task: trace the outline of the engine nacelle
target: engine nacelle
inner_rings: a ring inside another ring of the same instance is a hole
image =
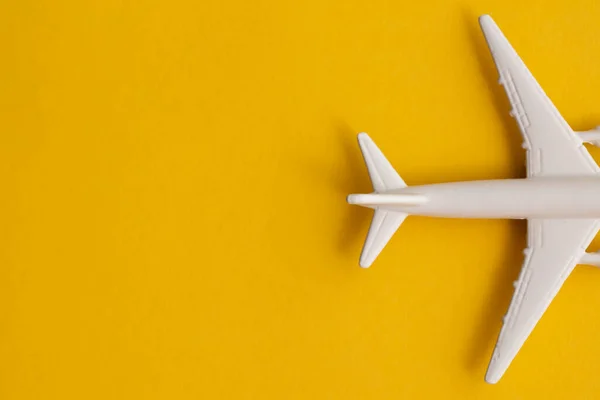
[[[588,253],[586,252],[581,258],[578,264],[582,264],[595,266],[600,267],[600,251],[596,251],[598,252]]]
[[[600,127],[596,127],[596,128],[588,131],[578,132],[577,133],[581,140],[586,143],[592,144],[593,146],[600,147]]]

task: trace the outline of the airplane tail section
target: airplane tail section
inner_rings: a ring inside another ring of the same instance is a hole
[[[370,178],[375,191],[379,193],[395,189],[403,188],[407,186],[380,150],[366,133],[359,133],[358,140],[360,148],[367,166]]]
[[[391,190],[403,188],[407,186],[380,150],[366,133],[360,133],[357,138],[363,155],[374,190],[373,194],[357,194],[348,196],[348,203],[360,205],[374,209],[375,211],[371,224],[360,258],[360,266],[367,269],[374,261],[386,245],[408,214],[380,208],[386,204],[391,203],[397,204],[417,202],[416,196],[408,194],[385,194]]]
[[[359,263],[362,268],[368,268],[375,260],[407,216],[407,214],[399,212],[385,210],[375,209],[375,211],[367,237],[361,254]]]

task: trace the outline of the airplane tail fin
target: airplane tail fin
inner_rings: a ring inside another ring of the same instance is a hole
[[[408,214],[379,208],[373,200],[377,195],[394,189],[399,189],[407,186],[380,150],[365,132],[358,135],[359,143],[375,193],[371,195],[348,195],[348,203],[374,208],[375,212],[371,224],[360,258],[360,266],[367,269],[374,261],[386,245]]]

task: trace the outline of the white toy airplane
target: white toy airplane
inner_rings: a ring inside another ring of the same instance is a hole
[[[490,16],[483,15],[479,21],[500,75],[500,82],[504,87],[513,109],[511,113],[516,120],[522,133],[527,154],[527,178],[460,182],[408,187],[371,139],[365,133],[359,134],[358,139],[374,189],[374,193],[348,195],[348,203],[373,208],[375,212],[360,259],[360,265],[365,268],[369,267],[408,214],[441,217],[528,219],[528,244],[522,269],[492,357],[485,378],[488,383],[495,383],[500,379],[571,272],[578,263],[600,266],[600,253],[586,253],[586,249],[600,227],[600,169],[582,143],[600,144],[600,129],[583,132],[574,132],[558,112]]]

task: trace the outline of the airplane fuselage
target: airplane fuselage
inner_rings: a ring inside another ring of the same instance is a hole
[[[468,181],[404,187],[381,194],[359,195],[352,202],[357,204],[370,205],[414,215],[459,218],[491,218],[514,219],[537,218],[600,218],[600,178],[578,177],[561,177],[559,178],[539,178]]]

